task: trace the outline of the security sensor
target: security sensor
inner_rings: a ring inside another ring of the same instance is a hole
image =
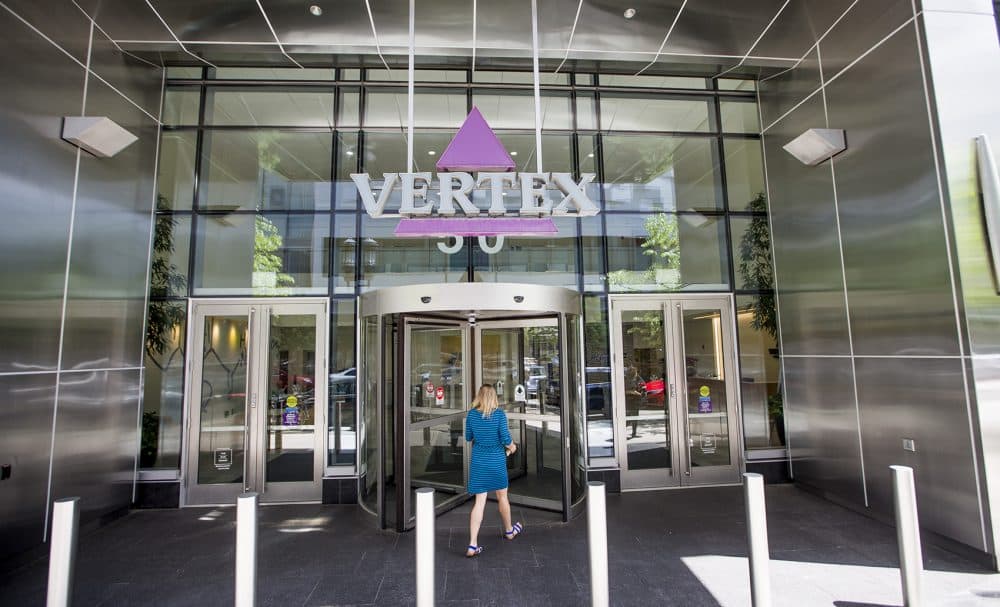
[[[476,314],[471,312],[468,316],[468,322],[470,326],[475,326],[476,322]]]
[[[430,303],[432,298],[429,296],[422,296],[420,299],[422,303],[426,304]]]
[[[515,303],[521,303],[524,301],[524,297],[520,295],[516,295],[518,296],[514,296],[513,299]]]

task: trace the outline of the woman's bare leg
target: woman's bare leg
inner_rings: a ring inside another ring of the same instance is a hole
[[[511,512],[507,489],[504,489],[496,491],[499,511],[502,521],[503,529],[504,532],[510,531],[512,527],[511,516]]]
[[[475,501],[470,514],[470,537],[469,546],[478,546],[478,535],[483,520],[487,497],[487,493],[483,493],[475,494]]]

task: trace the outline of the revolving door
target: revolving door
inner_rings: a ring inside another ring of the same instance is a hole
[[[508,459],[509,495],[512,503],[559,512],[567,521],[581,508],[586,482],[581,325],[578,293],[564,289],[531,285],[453,284],[388,288],[366,294],[361,301],[359,374],[362,418],[359,502],[378,517],[379,527],[406,530],[414,525],[416,488],[433,487],[438,514],[465,502],[471,446],[464,440],[465,416],[480,384],[494,385],[519,451]]]

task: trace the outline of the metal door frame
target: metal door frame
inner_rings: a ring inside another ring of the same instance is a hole
[[[248,491],[259,491],[261,502],[321,502],[327,437],[329,318],[328,300],[315,298],[261,298],[257,299],[190,299],[187,311],[187,354],[185,368],[183,455],[181,459],[181,506],[233,505],[238,494]],[[270,314],[276,311],[285,314],[316,315],[316,344],[314,396],[314,476],[312,481],[284,482],[265,482],[267,443],[267,381],[269,322]],[[246,316],[248,320],[247,373],[244,421],[244,466],[243,483],[198,485],[196,477],[200,450],[200,405],[203,371],[200,353],[204,352],[204,323],[206,316]]]
[[[611,325],[612,381],[615,454],[620,470],[622,490],[684,487],[711,484],[737,484],[745,465],[742,446],[742,420],[733,294],[670,294],[666,295],[618,295],[609,297],[609,321]],[[623,343],[621,315],[624,310],[657,310],[661,312],[665,349],[665,396],[668,413],[668,435],[671,440],[671,467],[629,471],[627,454]],[[684,349],[682,310],[698,306],[721,309],[723,368],[727,377],[727,404],[730,465],[695,471],[690,465],[689,434],[689,418],[687,410],[687,379]]]

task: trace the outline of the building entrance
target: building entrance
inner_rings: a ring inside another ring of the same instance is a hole
[[[241,492],[256,491],[263,502],[318,501],[322,498],[323,442],[327,405],[326,353],[328,312],[326,300],[254,300],[250,302],[192,300],[189,344],[190,362],[185,402],[186,420],[183,504],[188,505],[231,504]]]
[[[511,502],[561,512],[567,521],[583,498],[586,476],[582,403],[581,330],[577,294],[569,290],[528,285],[460,285],[389,288],[366,295],[362,301],[362,367],[363,455],[361,465],[360,502],[379,517],[381,527],[405,530],[414,526],[415,489],[433,486],[439,513],[470,499],[466,487],[471,449],[464,437],[465,415],[479,385],[494,385],[519,449],[508,461]],[[433,302],[440,297],[442,309],[433,309]],[[496,309],[507,301],[510,309]]]
[[[611,301],[616,429],[622,490],[740,482],[740,455],[739,406],[733,333],[732,302],[729,296],[668,296],[664,297],[617,297]]]

